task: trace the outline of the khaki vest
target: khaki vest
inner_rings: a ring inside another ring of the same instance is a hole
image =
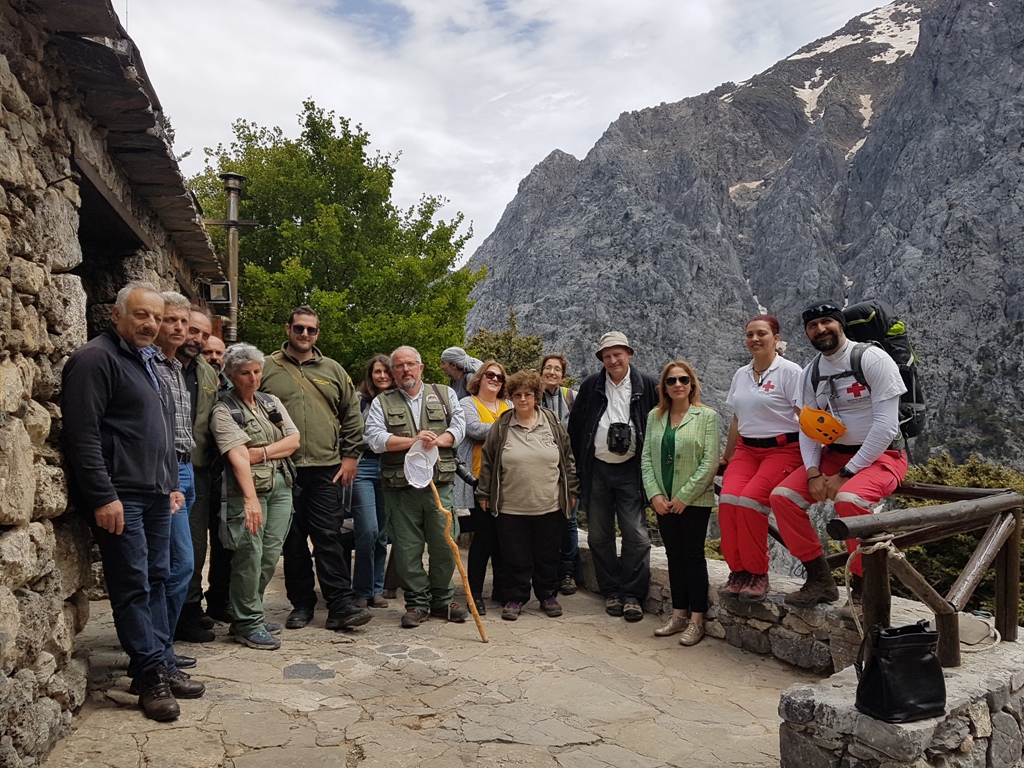
[[[233,392],[223,394],[222,399],[230,398],[241,411],[245,422],[240,426],[250,439],[250,447],[264,447],[280,439],[283,433],[272,424],[266,425],[263,419],[269,420],[263,412],[263,408],[257,408],[263,418],[258,418],[250,407],[235,396]],[[265,463],[251,465],[251,472],[254,485],[258,494],[270,492],[274,487],[279,475],[279,470],[283,471],[283,478],[288,486],[292,485],[290,473],[284,463],[288,459],[273,459]],[[241,492],[234,473],[229,467],[224,472],[229,496],[240,496]],[[228,402],[222,404],[232,410]],[[263,393],[256,393],[258,398]]]
[[[419,431],[405,396],[395,389],[379,394],[386,429],[391,434],[403,437],[414,437],[421,430],[429,430],[439,435],[448,429],[449,421],[446,412],[449,406],[447,399],[443,402],[431,402],[431,395],[435,394],[434,385],[423,384],[424,390]],[[410,487],[404,473],[404,462],[407,451],[387,451],[381,455],[381,471],[383,488],[398,489]],[[439,457],[434,469],[434,484],[454,483],[456,465],[454,448],[438,448]],[[439,398],[448,398],[448,386],[435,385]]]

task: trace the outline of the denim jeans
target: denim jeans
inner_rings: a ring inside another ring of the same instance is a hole
[[[134,678],[164,664],[168,653],[173,654],[170,630],[167,623],[167,599],[165,587],[169,572],[170,500],[165,494],[145,494],[137,496],[121,496],[124,512],[124,528],[122,534],[113,534],[96,526],[94,516],[87,513],[101,555],[116,632],[121,646],[129,656],[128,675]]]
[[[353,484],[352,514],[354,525],[355,547],[355,564],[352,577],[354,594],[357,599],[368,599],[383,592],[387,547],[384,500],[380,480],[380,460],[376,455],[368,455],[359,460],[356,478]]]
[[[559,582],[567,576],[571,577],[575,580],[578,569],[579,557],[579,534],[577,514],[578,510],[578,502],[573,507],[571,514],[566,520],[561,539],[558,572]]]
[[[194,553],[189,516],[196,499],[193,468],[191,463],[178,463],[179,489],[185,497],[185,505],[172,515],[170,523],[169,572],[166,584],[167,618],[168,626],[173,634],[188,593],[189,586],[194,570]],[[174,672],[173,652],[172,648],[167,662],[168,670]]]
[[[638,467],[639,455],[617,465],[594,459],[589,500],[587,509],[588,539],[600,591],[607,597],[634,598],[642,603],[648,594],[650,579],[650,557],[651,543],[645,519],[645,501],[641,486]],[[621,532],[622,544],[621,557],[616,554],[616,521]]]

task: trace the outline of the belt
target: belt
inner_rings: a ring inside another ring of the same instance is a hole
[[[191,452],[178,452],[177,457],[178,463],[191,463]]]
[[[862,445],[852,445],[836,444],[834,443],[828,446],[828,450],[839,453],[852,455],[857,453],[860,449]]]
[[[799,438],[799,433],[795,432],[783,434],[768,438],[748,438],[740,436],[741,441],[745,446],[757,448],[770,448],[798,442]]]

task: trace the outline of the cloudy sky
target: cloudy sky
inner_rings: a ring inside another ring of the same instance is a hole
[[[377,0],[174,0],[112,0],[115,10],[140,49],[150,78],[176,131],[175,152],[193,151],[181,165],[188,176],[202,169],[204,148],[231,141],[230,124],[239,117],[297,135],[297,115],[305,98],[363,125],[377,150],[401,154],[395,186],[395,202],[408,207],[425,192],[449,199],[443,218],[462,210],[475,229],[465,257],[491,232],[522,178],[555,147],[582,158],[618,114],[705,92],[726,81],[742,81],[880,4],[879,0]]]

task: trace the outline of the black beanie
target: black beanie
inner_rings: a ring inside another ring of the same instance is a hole
[[[814,302],[807,306],[802,312],[802,321],[804,326],[814,320],[826,317],[830,317],[836,319],[845,331],[847,325],[847,321],[839,304],[829,299],[822,299]]]

